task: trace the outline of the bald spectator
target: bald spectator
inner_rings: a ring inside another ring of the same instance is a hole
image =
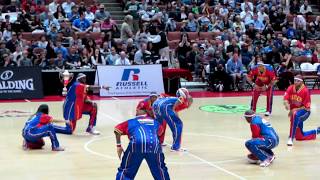
[[[120,58],[116,60],[115,64],[113,65],[123,65],[121,66],[127,65],[131,65],[131,64],[128,58],[127,57],[126,53],[123,51],[121,51],[120,54]]]
[[[199,30],[199,25],[197,21],[195,20],[194,15],[193,13],[189,13],[188,15],[188,19],[186,25],[186,31],[189,32],[198,32]]]

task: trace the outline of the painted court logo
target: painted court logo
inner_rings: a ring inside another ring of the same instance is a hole
[[[204,106],[200,106],[200,110],[208,112],[221,113],[228,114],[241,113],[241,114],[250,109],[250,106],[246,105],[206,105]],[[266,112],[266,110],[265,108],[257,107],[256,111],[257,113],[261,113]]]
[[[148,87],[147,81],[142,81],[140,78],[140,69],[136,68],[131,68],[129,69],[124,69],[123,72],[121,79],[121,81],[118,81],[116,84],[116,89],[135,89],[139,90],[143,89],[147,89],[147,85]]]

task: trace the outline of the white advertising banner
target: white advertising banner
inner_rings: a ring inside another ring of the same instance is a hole
[[[120,66],[98,66],[96,74],[96,83],[101,86],[106,85],[111,87],[109,91],[102,89],[100,92],[100,96],[143,96],[148,95],[152,92],[163,93],[164,91],[162,69],[162,67],[159,63],[154,65],[142,65]]]

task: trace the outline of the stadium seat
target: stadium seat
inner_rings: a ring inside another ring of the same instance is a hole
[[[177,31],[173,32],[168,32],[167,36],[169,41],[173,41],[176,40],[180,41],[181,35],[181,33]]]

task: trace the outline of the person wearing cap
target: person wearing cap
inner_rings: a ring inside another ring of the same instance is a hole
[[[106,18],[107,19],[111,17],[111,14],[107,11],[105,11],[105,8],[103,4],[100,4],[99,8],[100,9],[96,11],[95,16],[95,20],[99,22],[103,22]]]
[[[275,156],[272,150],[273,149],[279,144],[279,138],[276,132],[269,122],[264,119],[260,116],[256,115],[254,111],[252,110],[247,110],[244,115],[244,116],[246,120],[250,125],[250,127],[252,135],[252,139],[246,141],[245,144],[246,148],[252,153],[247,156],[248,158],[249,163],[255,164],[259,163],[261,167],[266,167],[270,165],[275,158]]]
[[[183,127],[183,123],[181,119],[179,118],[178,113],[180,111],[190,107],[193,101],[193,100],[189,92],[186,88],[181,88],[177,90],[176,97],[167,97],[159,98],[153,103],[152,107],[155,117],[158,122],[163,123],[164,119],[169,126],[172,132],[173,140],[171,150],[177,152],[181,151],[185,151],[185,149],[181,148],[181,140]]]
[[[273,90],[273,86],[276,80],[276,76],[274,72],[274,70],[272,66],[268,64],[263,64],[263,62],[260,56],[256,56],[257,60],[257,65],[254,66],[249,73],[247,81],[250,83],[253,88],[252,98],[251,103],[251,109],[256,112],[256,107],[258,99],[262,92],[266,92],[267,96],[267,110],[265,114],[267,116],[271,115],[272,110]]]
[[[23,149],[25,150],[40,149],[45,145],[43,138],[45,137],[49,137],[51,141],[52,147],[52,151],[64,151],[64,147],[63,149],[59,144],[58,137],[57,139],[56,132],[56,128],[60,128],[60,127],[52,124],[54,118],[47,114],[49,114],[49,109],[48,105],[44,104],[43,104],[38,107],[38,108],[37,112],[28,119],[22,131],[22,135],[24,139],[23,142]]]
[[[93,128],[96,126],[97,110],[97,104],[89,99],[86,93],[90,90],[94,91],[98,89],[104,89],[109,90],[110,87],[106,86],[102,86],[88,85],[86,83],[86,75],[80,72],[77,76],[76,80],[71,86],[68,91],[63,107],[63,109],[64,119],[68,122],[70,122],[70,125],[67,124],[68,128],[64,129],[63,129],[58,133],[71,134],[75,131],[77,120],[81,119],[83,114],[86,114],[90,116],[88,127],[86,131],[87,132],[93,135],[99,135],[100,133]]]
[[[304,85],[303,77],[300,75],[296,75],[294,78],[294,84],[289,86],[284,96],[284,105],[286,110],[290,110],[288,115],[290,118],[290,131],[289,138],[287,144],[288,146],[292,146],[293,144],[294,139],[301,141],[308,140],[312,140],[316,139],[316,135],[320,133],[320,129],[319,127],[316,129],[308,131],[303,131],[303,125],[304,121],[306,121],[310,115],[311,111],[310,112],[311,104],[311,99],[308,88]]]

